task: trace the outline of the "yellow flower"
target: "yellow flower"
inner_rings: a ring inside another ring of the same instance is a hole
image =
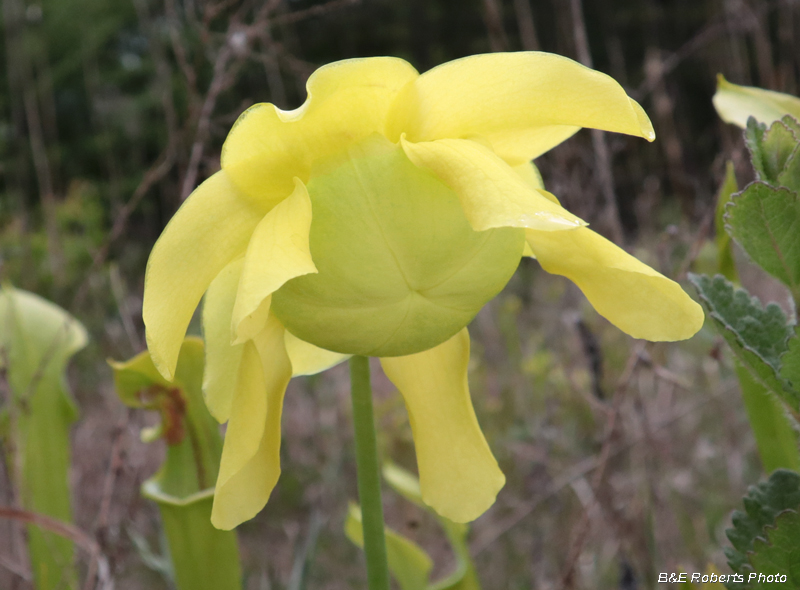
[[[775,121],[788,114],[800,121],[800,98],[783,93],[752,87],[736,85],[727,81],[721,73],[717,75],[717,90],[713,98],[714,105],[721,118],[726,122],[734,124],[742,128],[746,128],[748,119],[751,115],[758,121],[769,126]]]
[[[476,518],[492,504],[505,480],[478,426],[467,386],[469,342],[466,326],[484,304],[503,288],[524,254],[535,255],[545,270],[573,279],[600,313],[633,337],[675,341],[690,337],[702,326],[703,312],[680,287],[593,232],[543,189],[530,161],[586,126],[654,139],[653,129],[643,110],[612,79],[565,58],[542,53],[476,55],[442,65],[422,75],[400,58],[371,58],[342,61],[320,68],[308,81],[308,100],[297,110],[284,112],[267,103],[253,106],[240,117],[224,144],[220,171],[199,186],[174,217],[153,249],[147,268],[144,309],[148,346],[159,372],[171,379],[187,325],[204,292],[203,326],[207,344],[205,396],[212,415],[228,424],[212,516],[215,526],[228,529],[253,516],[264,506],[279,476],[280,425],[283,396],[291,376],[319,372],[355,354],[380,357],[384,371],[403,394],[414,435],[423,499],[443,516],[462,523]]]

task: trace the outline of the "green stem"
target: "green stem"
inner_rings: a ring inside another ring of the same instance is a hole
[[[361,356],[353,356],[350,361],[351,390],[356,447],[358,490],[361,507],[364,548],[367,564],[368,590],[389,590],[390,586],[381,498],[381,475],[377,449],[370,381],[369,358]]]

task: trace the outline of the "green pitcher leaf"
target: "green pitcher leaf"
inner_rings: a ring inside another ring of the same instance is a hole
[[[735,289],[727,279],[719,275],[713,278],[703,275],[690,274],[689,279],[695,286],[701,299],[716,327],[726,340],[739,361],[760,385],[780,397],[794,410],[798,410],[798,396],[779,375],[781,355],[787,350],[787,341],[791,334],[791,330],[780,307],[772,303],[763,308],[756,297],[751,297],[744,289]]]
[[[798,447],[798,434],[794,426],[794,419],[787,414],[784,405],[760,383],[737,361],[736,370],[750,424],[754,434],[764,471],[770,473],[777,469],[782,468],[800,471],[800,451]]]
[[[774,525],[778,514],[786,510],[796,510],[800,505],[800,474],[787,470],[777,470],[764,482],[749,487],[748,493],[744,498],[744,511],[735,511],[732,516],[733,528],[726,530],[726,534],[733,546],[724,549],[729,564],[735,573],[743,573],[747,570],[748,560],[747,555],[754,549],[756,538],[764,536],[766,527]]]
[[[733,199],[733,203],[728,206],[725,218],[731,235],[758,265],[796,292],[800,286],[800,194],[785,188],[776,188],[759,181],[752,183]]]
[[[6,408],[9,420],[10,447],[20,449],[19,461],[22,467],[22,481],[16,482],[24,508],[69,522],[72,518],[68,474],[70,462],[70,427],[77,417],[77,409],[66,387],[64,371],[70,357],[87,344],[88,337],[84,327],[63,309],[31,293],[6,287],[0,290],[0,369],[4,369],[11,393],[10,407]],[[70,540],[30,525],[28,532],[31,563],[37,589],[74,588],[78,585],[73,562],[74,547]]]
[[[754,543],[752,552],[748,558],[754,570],[746,576],[748,580],[752,579],[751,588],[756,589],[776,588],[776,583],[782,588],[794,590],[800,589],[800,514],[794,510],[788,510],[777,515],[774,524],[765,528],[763,537],[757,538]]]
[[[170,550],[175,580],[179,590],[239,590],[241,586],[241,571],[235,531],[220,531],[211,525],[210,518],[215,481],[221,456],[222,443],[217,424],[206,408],[202,394],[204,353],[202,339],[188,338],[182,344],[173,382],[166,381],[156,370],[148,352],[144,352],[125,362],[108,362],[114,370],[114,381],[120,399],[128,406],[159,411],[162,421],[160,427],[143,432],[143,438],[152,440],[159,435],[167,444],[166,458],[160,470],[142,485],[142,495],[158,503]]]
[[[719,272],[732,282],[738,282],[738,274],[735,265],[730,237],[725,228],[724,215],[727,204],[731,202],[732,196],[738,189],[734,166],[732,161],[727,161],[726,166],[726,172],[724,181],[718,193],[715,215],[716,243],[718,255],[718,264]]]
[[[402,590],[426,590],[428,586],[429,575],[434,563],[424,550],[415,543],[386,526],[385,531],[388,564],[390,571]],[[345,525],[345,535],[357,546],[363,549],[363,534],[360,508],[354,504],[350,504]]]
[[[240,590],[242,586],[239,553],[235,532],[218,530],[209,523],[213,498],[210,493],[202,497],[198,497],[179,505],[163,500],[157,500],[158,496],[150,496],[158,501],[163,525],[168,541],[177,587],[181,590]]]

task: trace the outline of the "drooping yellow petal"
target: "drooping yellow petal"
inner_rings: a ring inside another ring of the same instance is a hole
[[[307,83],[308,97],[303,106],[291,111],[283,111],[270,104],[257,104],[241,115],[231,131],[223,147],[221,165],[246,194],[270,207],[289,195],[293,189],[292,179],[296,176],[307,182],[313,160],[343,149],[375,132],[383,133],[387,111],[399,90],[418,75],[415,69],[403,60],[386,56],[341,61],[321,67],[312,74]]]
[[[525,162],[525,163],[512,167],[515,173],[530,187],[537,190],[542,190],[545,188],[541,174],[536,166],[533,162]],[[557,198],[549,192],[545,191],[544,190],[543,195],[557,204],[560,204]]]
[[[540,173],[536,165],[531,162],[527,162],[513,167],[514,172],[518,174],[527,185],[534,189],[544,189],[544,184]],[[522,256],[536,258],[526,239]],[[542,190],[541,194],[556,204],[560,204],[558,200],[552,193]]]
[[[389,116],[388,137],[395,142],[403,132],[409,141],[418,142],[447,138],[464,138],[474,135],[484,136],[490,141],[496,153],[513,166],[533,159],[569,137],[583,126],[644,137],[652,141],[655,137],[650,121],[639,105],[628,97],[620,85],[609,76],[585,67],[565,57],[539,52],[478,54],[446,63],[423,74],[401,92]]]
[[[145,278],[143,313],[148,347],[155,365],[166,379],[171,380],[186,330],[199,301],[211,282],[230,261],[244,253],[250,236],[264,214],[248,202],[230,181],[226,173],[222,171],[215,174],[198,187],[176,213],[156,243],[149,258]]]
[[[334,366],[348,359],[352,356],[326,350],[306,342],[286,331],[285,338],[286,349],[291,362],[293,372],[293,376],[316,374]]]
[[[418,143],[414,143],[401,139],[402,146],[410,160],[417,166],[430,170],[443,182],[456,192],[471,226],[477,231],[501,227],[532,228],[545,231],[558,231],[571,230],[585,223],[545,195],[546,190],[533,188],[511,167],[489,149],[475,141],[459,139],[447,139]]]
[[[231,318],[244,259],[239,258],[225,267],[209,286],[203,301],[203,332],[205,343],[205,368],[203,374],[203,391],[206,404],[213,417],[222,424],[230,418],[231,405],[236,391],[240,363],[244,349],[244,345],[232,345]]]
[[[236,393],[226,434],[211,516],[212,523],[215,527],[228,530],[255,516],[265,505],[280,475],[281,414],[286,387],[291,377],[291,366],[284,344],[284,328],[274,316],[270,316],[262,332],[253,340],[245,343],[238,376]]]
[[[665,277],[587,227],[570,232],[542,232],[526,229],[526,238],[540,264],[547,272],[564,276],[576,283],[596,310],[613,324],[631,336],[652,341],[674,341],[689,338],[702,327],[704,316],[702,308],[687,295],[677,283]]]
[[[386,374],[403,395],[408,412],[415,444],[423,500],[441,515],[456,522],[468,522],[478,517],[492,505],[505,480],[480,429],[470,398],[467,379],[467,371],[469,360],[469,336],[466,328],[444,343],[427,351],[403,357],[382,358],[381,363]]]
[[[746,127],[747,119],[751,116],[768,126],[773,122],[788,114],[800,121],[800,98],[783,93],[752,87],[742,86],[730,83],[720,73],[717,78],[717,90],[713,98],[714,105],[719,115],[725,122],[734,124],[742,128]]]
[[[298,276],[317,272],[309,250],[309,233],[312,217],[311,201],[305,186],[299,179],[295,179],[295,189],[291,196],[274,207],[256,227],[248,246],[232,316],[232,329],[237,344],[251,338],[262,329],[269,309],[269,303],[264,300],[287,281]]]

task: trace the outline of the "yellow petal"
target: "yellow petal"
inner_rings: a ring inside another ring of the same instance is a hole
[[[149,258],[145,278],[143,313],[148,347],[155,365],[166,379],[172,379],[179,352],[186,330],[199,301],[211,282],[230,261],[244,253],[250,236],[264,214],[244,200],[224,172],[218,172],[198,187],[176,213],[156,243]]]
[[[652,141],[655,137],[650,121],[640,106],[628,97],[620,85],[610,77],[561,56],[535,52],[476,55],[446,63],[423,74],[401,92],[389,117],[388,137],[395,142],[404,131],[408,140],[416,142],[481,135],[490,141],[496,153],[512,165],[531,160],[566,139],[583,126],[644,137]]]
[[[570,230],[586,224],[545,195],[545,190],[532,188],[512,168],[485,146],[470,140],[447,139],[418,143],[414,143],[401,139],[402,146],[410,160],[417,166],[430,170],[443,182],[456,192],[471,226],[477,231],[500,227],[521,227],[549,231]]]
[[[215,527],[227,530],[255,516],[265,505],[280,475],[281,414],[286,387],[291,377],[291,367],[284,345],[284,329],[274,316],[270,316],[262,332],[253,340],[245,343],[237,383],[237,388],[225,439],[210,521]]]
[[[256,227],[248,246],[232,316],[232,328],[237,344],[253,337],[263,327],[269,308],[269,302],[264,302],[269,296],[286,282],[294,277],[317,272],[309,250],[309,233],[312,216],[311,202],[305,186],[299,179],[295,179],[295,189],[291,196],[273,208]]]
[[[513,167],[513,169],[528,186],[535,189],[544,189],[544,183],[538,168],[531,162],[527,162]],[[522,256],[527,257],[536,258],[526,239]],[[542,194],[550,200],[557,204],[560,204],[558,200],[552,193],[542,190]]]
[[[376,132],[383,134],[386,114],[398,91],[419,74],[404,60],[387,57],[342,60],[322,67],[312,74],[307,83],[308,97],[302,106],[292,111],[283,111],[270,104],[256,104],[241,115],[231,131],[223,147],[221,165],[246,194],[270,207],[289,195],[293,189],[292,179],[296,176],[307,182],[313,160],[336,152]]]
[[[548,272],[564,276],[576,283],[597,311],[621,330],[634,337],[654,341],[674,341],[689,338],[702,327],[704,316],[702,308],[687,295],[677,283],[665,277],[601,236],[585,227],[571,232],[540,232],[526,229],[526,238],[542,267]]]
[[[293,376],[316,374],[334,366],[348,359],[352,355],[347,355],[326,350],[306,342],[286,331],[285,336],[285,343],[287,352],[291,362],[293,372]]]
[[[542,190],[545,188],[541,174],[535,164],[531,162],[525,162],[525,163],[512,167],[515,173],[530,187],[537,190]],[[555,203],[559,204],[557,198],[549,192],[544,191],[543,195]]]
[[[753,87],[742,86],[730,83],[719,73],[717,80],[717,90],[713,98],[714,105],[720,117],[726,122],[745,128],[749,117],[753,116],[756,120],[769,126],[773,122],[788,114],[800,121],[800,98],[786,94]]]
[[[225,267],[213,281],[206,292],[203,303],[203,332],[205,343],[205,366],[203,374],[203,390],[205,401],[210,413],[221,423],[225,422],[230,418],[231,405],[236,389],[240,363],[244,349],[244,345],[232,345],[231,317],[244,260],[240,258]]]
[[[386,374],[403,395],[408,412],[415,444],[423,500],[441,515],[456,522],[466,522],[476,519],[492,505],[505,480],[481,431],[471,402],[467,379],[470,345],[468,331],[464,329],[448,341],[427,351],[403,357],[382,358],[381,363]]]

